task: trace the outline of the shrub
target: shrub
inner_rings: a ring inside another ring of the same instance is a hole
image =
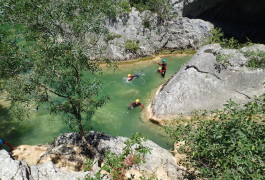
[[[253,44],[248,38],[246,43],[241,43],[233,37],[229,39],[228,39],[224,37],[224,34],[220,28],[213,28],[211,32],[211,37],[207,43],[206,44],[218,43],[219,44],[224,48],[237,49],[247,46],[253,45]]]
[[[231,101],[226,104],[224,110],[218,111],[212,111],[206,119],[205,113],[198,116],[198,114],[189,121],[182,119],[178,119],[178,123],[164,128],[174,141],[185,141],[186,145],[182,147],[182,152],[186,153],[195,168],[199,171],[202,178],[225,179],[262,179],[265,175],[265,127],[264,123],[265,107],[265,94],[259,98],[252,102],[245,104],[243,107]],[[210,121],[208,117],[212,117]]]
[[[112,33],[110,32],[106,34],[105,37],[105,41],[107,41],[107,42],[111,40],[114,40],[115,38],[119,38],[122,36],[120,34]]]
[[[103,167],[99,170],[99,172],[95,174],[95,177],[91,177],[87,174],[86,180],[99,180],[104,178],[105,177],[110,175],[112,177],[111,179],[117,180],[121,180],[125,179],[125,175],[128,170],[134,165],[136,165],[144,162],[144,156],[149,153],[151,149],[142,145],[142,142],[147,140],[138,133],[135,133],[129,140],[125,141],[125,145],[126,145],[123,149],[123,153],[119,155],[117,155],[111,152],[108,152],[105,154],[104,163]],[[91,162],[90,159],[87,164],[90,166],[85,169],[91,169]],[[108,173],[103,174],[102,175],[102,170],[103,170]],[[132,174],[132,176],[130,179],[134,178]],[[151,179],[156,179],[152,177],[151,177]]]
[[[248,62],[247,65],[248,67],[257,68],[261,68],[265,69],[265,52],[260,50],[258,51],[247,51],[242,53],[248,58]]]
[[[128,1],[127,0],[123,0],[119,2],[118,5],[122,10],[121,12],[127,13],[131,11],[131,7]]]
[[[125,43],[125,49],[128,51],[132,52],[136,52],[139,48],[139,41],[131,40],[127,40]]]

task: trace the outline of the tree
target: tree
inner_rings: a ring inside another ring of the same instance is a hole
[[[96,40],[106,32],[104,25],[106,18],[115,17],[115,1],[109,0],[92,0],[88,1],[84,0],[58,1],[34,0],[3,0],[1,7],[1,25],[12,26],[19,25],[23,31],[23,40],[29,47],[20,46],[15,39],[11,44],[10,39],[4,37],[4,31],[1,31],[1,59],[7,60],[0,64],[1,75],[5,75],[5,90],[8,91],[13,107],[17,107],[22,104],[23,111],[28,106],[31,110],[33,105],[38,109],[44,104],[48,104],[50,108],[46,109],[51,113],[62,113],[71,128],[79,131],[84,140],[85,132],[90,129],[85,126],[92,117],[96,109],[104,105],[108,97],[97,97],[100,90],[100,82],[94,78],[93,74],[101,72],[97,62],[89,58],[91,53],[96,53],[100,47],[86,41],[86,34],[93,35]],[[95,150],[88,145],[91,152],[95,155]],[[84,74],[89,73],[89,77]]]

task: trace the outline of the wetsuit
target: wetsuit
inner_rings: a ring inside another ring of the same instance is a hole
[[[136,75],[131,76],[133,75],[131,75],[128,80],[129,81],[133,80],[134,78],[138,78],[140,76]]]
[[[163,64],[157,63],[158,65],[162,66],[161,72],[160,72],[163,77],[165,76],[167,65],[167,63],[161,63]]]
[[[130,104],[130,107],[133,109],[139,106],[141,106],[143,110],[144,108],[144,106],[140,103],[139,103],[134,102]]]
[[[6,141],[2,139],[0,139],[0,148],[2,144],[3,144],[7,145],[10,149],[10,151],[14,149],[13,148],[11,144]]]

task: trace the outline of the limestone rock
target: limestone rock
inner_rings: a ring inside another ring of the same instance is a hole
[[[217,44],[213,44],[202,47],[185,66],[170,79],[160,90],[153,102],[151,108],[153,115],[152,119],[158,120],[165,119],[170,119],[180,114],[188,115],[195,110],[207,110],[220,109],[230,99],[231,99],[239,103],[245,103],[253,99],[255,95],[262,95],[265,91],[264,84],[265,71],[262,69],[257,69],[247,68],[245,65],[248,60],[241,52],[253,50],[251,51],[261,50],[265,51],[265,45],[257,45],[239,50],[223,49]]]
[[[87,173],[81,172],[74,172],[64,171],[57,168],[52,164],[52,162],[45,163],[41,165],[35,166],[36,165],[29,166],[26,162],[17,160],[13,160],[5,150],[1,150],[0,153],[0,179],[3,180],[41,180],[39,179],[46,180],[58,180],[69,179],[73,180],[84,179],[84,178]]]
[[[33,146],[21,146],[15,150],[14,154],[18,159],[21,158],[32,163],[36,163],[37,164],[29,166],[26,162],[11,159],[6,151],[0,151],[0,180],[19,179],[35,180],[42,179],[46,180],[51,179],[83,179],[85,175],[89,173],[93,176],[93,173],[89,172],[75,172],[70,170],[80,171],[83,168],[76,169],[77,164],[75,163],[78,161],[81,168],[88,156],[87,152],[84,151],[83,144],[79,133],[65,133],[55,139],[53,145]],[[129,171],[127,173],[127,177],[130,177],[130,174],[135,174],[137,178],[143,175],[150,176],[154,174],[159,178],[157,179],[169,180],[184,179],[185,174],[185,170],[176,164],[174,156],[164,149],[149,140],[143,143],[144,146],[151,148],[151,153],[146,155],[145,159],[145,163],[135,166]],[[121,154],[125,146],[124,142],[129,138],[121,137],[114,137],[101,133],[92,131],[85,137],[90,145],[91,144],[102,156],[106,151],[110,151],[116,154]],[[93,172],[97,172],[99,169],[97,162],[93,167]],[[78,159],[81,155],[85,155],[83,159]],[[45,147],[47,151],[44,153]],[[72,166],[75,168],[68,168]]]
[[[149,11],[145,11],[141,13],[134,8],[133,7],[131,12],[126,14],[122,14],[114,20],[110,20],[106,23],[106,27],[109,31],[109,34],[104,37],[98,37],[98,46],[103,47],[101,52],[98,54],[91,54],[91,58],[99,58],[104,57],[116,60],[124,60],[131,59],[143,56],[151,55],[163,49],[185,49],[189,48],[194,49],[201,47],[210,34],[210,32],[213,27],[211,24],[205,21],[197,19],[191,19],[179,17],[168,19],[162,19],[156,14]],[[131,42],[134,43],[136,47],[135,49],[130,49],[127,44]],[[96,37],[92,35],[88,35],[86,41],[89,42]]]

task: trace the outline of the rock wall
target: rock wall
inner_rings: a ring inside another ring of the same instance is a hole
[[[0,151],[0,179],[3,180],[19,179],[30,180],[38,180],[40,179],[45,180],[56,179],[60,180],[67,179],[84,179],[84,177],[87,173],[82,172],[82,166],[88,157],[89,155],[85,150],[85,146],[82,142],[79,133],[65,133],[55,139],[53,145],[26,146],[24,145],[18,147],[13,153],[13,155],[17,160],[12,159],[6,151]],[[177,165],[174,157],[166,150],[160,147],[151,141],[148,140],[142,144],[150,148],[152,152],[145,157],[145,163],[140,165],[135,166],[127,173],[127,177],[130,177],[130,174],[134,174],[138,177],[144,174],[147,175],[156,175],[158,179],[169,180],[184,179],[185,174],[185,170]],[[121,154],[125,146],[124,142],[128,139],[123,137],[112,137],[102,133],[92,132],[86,136],[87,141],[102,155],[107,151],[110,151],[116,154]],[[93,173],[99,171],[98,163],[95,163],[93,167]],[[88,172],[92,175],[93,176],[92,172]],[[81,157],[85,157],[82,160]]]
[[[265,0],[254,0],[250,1],[248,0],[210,0],[172,0],[173,7],[181,16],[191,18],[197,18],[211,22],[216,26],[214,27],[220,27],[224,31],[226,36],[231,37],[235,37],[243,41],[247,37],[254,42],[259,43],[265,43],[265,37],[264,33],[265,23],[265,12],[264,14]]]
[[[193,57],[188,64],[187,64],[170,79],[161,89],[152,103],[151,110],[153,115],[150,119],[158,120],[167,119],[171,119],[181,114],[188,115],[195,110],[210,110],[219,109],[230,99],[231,99],[239,103],[245,103],[253,99],[255,95],[260,95],[265,92],[264,84],[265,71],[262,69],[257,69],[247,68],[245,65],[248,60],[243,54],[244,51],[255,51],[260,50],[265,51],[265,45],[256,45],[238,50],[228,49],[223,49],[217,44],[213,44],[202,47]],[[221,57],[223,60],[219,61]]]
[[[205,41],[208,37],[213,26],[209,23],[198,19],[191,19],[180,17],[169,19],[163,19],[156,14],[152,13],[149,11],[145,11],[141,13],[134,8],[133,7],[131,12],[126,14],[122,14],[114,20],[110,20],[106,23],[106,27],[110,32],[104,37],[97,37],[98,45],[103,49],[100,53],[91,55],[92,58],[98,58],[103,57],[115,60],[124,60],[131,59],[143,56],[151,55],[163,49],[179,50],[186,49],[196,49],[202,46]],[[132,50],[127,48],[125,44],[131,41],[137,44],[138,48]],[[85,41],[90,42],[96,37],[88,34]]]

